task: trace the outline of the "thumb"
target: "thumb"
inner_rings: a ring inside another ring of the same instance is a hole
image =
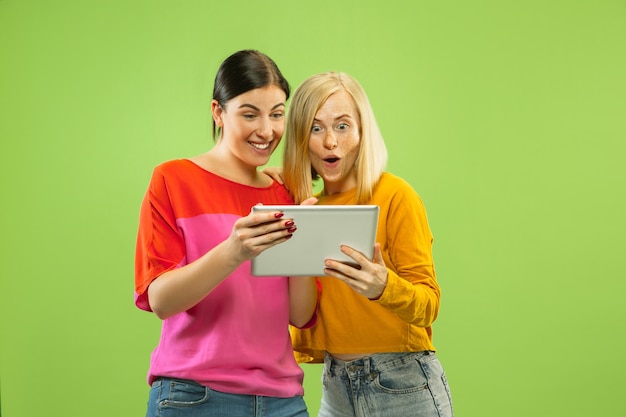
[[[376,242],[374,248],[373,262],[380,265],[384,267],[386,267],[386,265],[383,258],[382,253],[380,246],[380,243]]]
[[[255,206],[262,206],[264,204],[260,202],[258,203],[256,203]],[[251,206],[250,214],[254,213],[253,212],[253,209],[254,205],[252,208]]]

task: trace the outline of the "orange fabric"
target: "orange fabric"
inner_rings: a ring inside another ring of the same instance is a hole
[[[291,334],[297,361],[322,363],[324,351],[340,354],[357,353],[398,352],[433,350],[431,326],[439,312],[440,289],[436,279],[432,255],[433,238],[428,224],[426,212],[420,197],[405,180],[385,172],[374,191],[373,196],[367,204],[379,205],[380,209],[377,237],[388,272],[388,283],[380,299],[373,301],[356,293],[340,280],[330,277],[319,277],[323,289],[319,305],[317,326],[302,330],[292,328]],[[319,204],[345,205],[355,203],[355,190],[331,196],[320,196]]]

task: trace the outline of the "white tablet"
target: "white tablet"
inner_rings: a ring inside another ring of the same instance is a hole
[[[349,245],[372,260],[378,221],[379,207],[375,205],[262,205],[253,207],[253,212],[270,211],[284,211],[284,219],[293,218],[297,229],[291,239],[265,250],[252,261],[252,274],[256,276],[323,276],[324,260],[330,258],[350,263],[355,262],[339,250],[342,244]]]

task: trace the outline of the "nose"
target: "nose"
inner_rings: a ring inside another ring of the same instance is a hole
[[[259,125],[256,131],[257,136],[261,137],[259,138],[267,139],[271,138],[273,130],[273,127],[270,121],[263,119],[259,120]]]
[[[330,149],[331,150],[337,147],[337,141],[333,133],[329,130],[326,135],[325,135],[323,144],[326,149]]]

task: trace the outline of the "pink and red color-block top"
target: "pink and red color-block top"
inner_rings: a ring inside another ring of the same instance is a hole
[[[151,357],[148,380],[150,384],[159,376],[180,378],[194,380],[213,389],[229,393],[289,397],[303,394],[303,372],[294,359],[288,328],[289,322],[288,281],[286,277],[252,277],[248,260],[238,268],[204,299],[191,309],[163,320],[160,340]],[[258,204],[293,204],[292,200],[284,187],[275,182],[268,188],[256,188],[236,183],[206,171],[189,160],[182,159],[166,162],[156,167],[141,207],[135,265],[135,303],[140,309],[151,311],[147,289],[151,282],[165,272],[191,263],[229,236],[234,222],[240,217],[248,215],[252,206]]]

